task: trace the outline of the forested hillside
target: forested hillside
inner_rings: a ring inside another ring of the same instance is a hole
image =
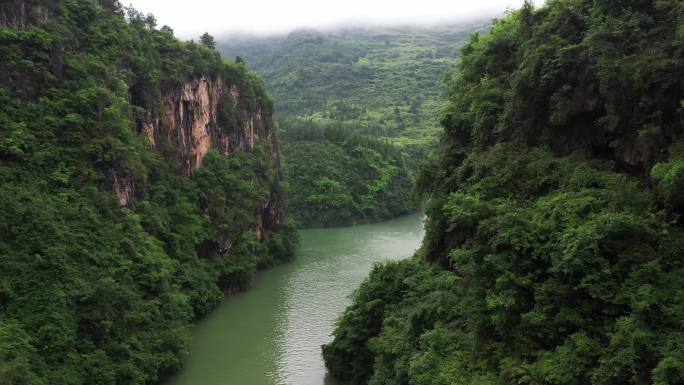
[[[169,27],[157,28],[154,17],[121,7],[117,1],[89,0],[30,1],[14,0],[0,2],[0,252],[0,383],[10,385],[67,384],[152,384],[178,368],[188,345],[191,322],[217,305],[225,293],[247,287],[255,270],[290,258],[297,237],[286,219],[270,99],[266,95],[262,81],[239,64],[224,61],[205,35],[202,44],[178,42]]]
[[[460,46],[467,41],[470,32],[482,28],[483,23],[430,28],[406,27],[384,27],[350,28],[333,31],[297,30],[288,35],[262,38],[228,36],[217,43],[224,56],[247,62],[247,66],[263,76],[276,101],[276,112],[282,120],[283,131],[303,132],[315,125],[318,132],[341,126],[347,132],[376,139],[390,144],[392,155],[385,159],[372,155],[385,163],[369,162],[369,148],[354,148],[349,144],[334,143],[320,135],[304,139],[299,135],[286,135],[282,143],[285,170],[289,180],[289,192],[297,219],[305,226],[338,225],[360,223],[390,218],[417,209],[413,185],[418,165],[437,149],[439,130],[439,113],[444,109],[446,88],[443,79],[456,66]],[[401,181],[393,181],[389,174],[400,176]]]
[[[262,38],[229,36],[218,41],[218,47],[223,55],[232,58],[238,56],[245,60],[248,66],[263,77],[276,102],[276,112],[281,117],[304,117],[322,121],[344,122],[355,126],[360,133],[389,137],[411,155],[425,154],[437,141],[439,133],[439,114],[445,105],[444,96],[447,90],[443,82],[444,75],[456,66],[460,46],[466,42],[471,32],[482,28],[487,21],[470,24],[429,28],[407,27],[358,27],[331,31],[297,30],[288,35]]]
[[[490,33],[474,36],[462,51],[458,75],[450,81],[449,105],[443,119],[444,132],[442,157],[423,170],[419,185],[429,199],[425,242],[414,259],[377,266],[355,295],[353,303],[338,322],[334,341],[323,349],[330,372],[355,384],[416,384],[681,384],[684,380],[684,231],[682,227],[684,170],[684,5],[680,0],[556,0],[535,11],[529,4],[495,23]]]
[[[380,221],[415,212],[418,208],[418,201],[414,189],[414,180],[399,149],[386,141],[372,136],[359,134],[351,127],[340,124],[317,123],[311,120],[285,119],[280,121],[281,137],[286,144],[282,147],[283,169],[288,185],[288,200],[293,217],[306,226],[327,227]]]

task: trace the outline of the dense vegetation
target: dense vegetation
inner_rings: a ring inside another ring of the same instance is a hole
[[[459,73],[450,83],[450,102],[444,117],[444,149],[439,160],[423,171],[419,184],[430,198],[424,244],[415,259],[377,266],[355,295],[353,303],[338,322],[334,341],[323,349],[330,372],[355,384],[401,384],[424,385],[457,384],[681,384],[684,380],[684,231],[681,216],[684,212],[684,6],[680,0],[556,0],[535,11],[529,4],[496,23],[486,36],[475,35],[463,49]]]
[[[446,26],[427,29],[411,27],[393,28],[385,27],[351,28],[334,31],[298,30],[288,35],[262,38],[229,36],[219,42],[219,50],[227,57],[241,56],[249,66],[263,77],[276,102],[277,114],[282,117],[301,117],[325,123],[342,123],[352,126],[361,133],[391,138],[392,142],[413,158],[423,158],[437,143],[439,132],[438,113],[445,107],[444,98],[446,88],[442,80],[446,72],[456,66],[460,44],[467,42],[468,35],[486,22],[475,22],[469,25]]]
[[[160,91],[177,86],[194,75],[220,76],[240,88],[254,106],[237,106],[242,109],[259,107],[268,116],[271,105],[258,78],[246,72],[243,65],[227,63],[207,45],[176,41],[170,28],[156,29],[154,17],[129,9],[124,13],[117,1],[67,0],[48,2],[11,0],[0,5],[0,121],[0,383],[9,385],[70,384],[152,384],[177,367],[187,346],[191,321],[216,305],[225,292],[246,286],[256,268],[290,258],[295,236],[286,225],[280,232],[255,233],[259,213],[271,194],[281,194],[268,143],[258,143],[253,151],[236,152],[227,158],[212,150],[191,177],[182,177],[177,162],[152,151],[145,137],[136,132],[136,124],[144,114],[160,112]],[[117,177],[129,177],[135,189],[135,198],[123,208],[111,192]],[[31,20],[12,19],[26,5]],[[157,143],[164,154],[173,155],[172,143]]]
[[[377,221],[415,212],[418,208],[412,175],[408,171],[402,155],[396,147],[372,136],[358,134],[353,128],[338,123],[334,125],[296,119],[282,119],[280,123],[282,143],[281,148],[284,175],[288,183],[288,194],[290,209],[294,216],[303,226],[312,227],[344,225]]]
[[[394,28],[356,28],[327,32],[300,29],[285,36],[260,38],[250,37],[227,37],[218,43],[219,50],[227,57],[238,57],[263,76],[275,98],[277,112],[283,120],[283,128],[294,135],[286,135],[281,144],[285,172],[288,178],[292,210],[304,226],[346,225],[390,218],[416,209],[413,182],[417,167],[437,147],[439,131],[438,113],[445,108],[446,87],[442,81],[445,73],[456,66],[459,46],[466,41],[470,31],[477,29],[480,23],[425,29],[412,27]],[[301,136],[302,132],[311,132],[313,126],[315,131],[345,131],[344,138],[335,134],[336,139],[319,135]],[[385,150],[378,155],[373,143],[380,143]],[[362,144],[355,143],[363,136]]]

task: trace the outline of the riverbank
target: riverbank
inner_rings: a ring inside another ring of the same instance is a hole
[[[224,303],[199,323],[193,332],[191,351],[181,371],[165,385],[188,385],[193,384],[214,385],[237,384],[264,385],[331,385],[336,383],[326,377],[320,346],[330,341],[334,322],[349,303],[348,297],[367,275],[374,263],[410,257],[419,245],[423,235],[422,214],[414,214],[386,222],[342,228],[301,230],[302,242],[294,261],[259,273],[249,291],[227,297]]]

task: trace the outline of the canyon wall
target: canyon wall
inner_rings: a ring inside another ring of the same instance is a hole
[[[138,123],[138,132],[146,137],[151,149],[160,153],[177,165],[178,172],[185,177],[191,177],[196,169],[201,166],[203,160],[209,150],[215,150],[227,157],[237,151],[252,152],[258,143],[266,143],[270,151],[270,160],[275,171],[276,182],[282,178],[277,142],[273,125],[272,112],[263,110],[259,103],[250,103],[244,95],[237,83],[225,80],[221,75],[192,77],[180,86],[163,89],[161,93],[161,107],[158,111],[148,108]],[[285,203],[277,182],[272,189],[268,200],[263,204],[261,213],[255,213],[259,216],[256,231],[258,238],[266,230],[276,231],[282,223],[285,212]],[[133,204],[135,189],[131,178],[119,176],[115,170],[111,173],[112,191],[122,207]],[[227,123],[218,118],[222,108],[228,110],[238,117]],[[242,90],[249,93],[253,90]]]
[[[243,106],[238,88],[235,84],[228,84],[219,76],[212,79],[205,77],[193,78],[181,87],[168,90],[162,92],[162,111],[154,118],[152,113],[148,113],[140,125],[140,132],[145,135],[153,148],[162,140],[173,145],[183,176],[190,176],[195,168],[200,166],[205,155],[210,149],[214,149],[227,156],[237,150],[250,151],[261,138],[271,143],[274,165],[279,168],[274,135],[271,125],[267,122],[271,117],[263,117],[260,106],[251,111]],[[247,118],[235,126],[221,126],[218,121],[219,102],[229,103],[237,109]]]

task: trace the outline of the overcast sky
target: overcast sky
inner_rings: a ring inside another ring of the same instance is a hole
[[[520,7],[524,0],[182,0],[121,0],[126,5],[130,3],[137,9],[145,13],[153,13],[156,17],[159,25],[169,25],[178,37],[190,39],[206,31],[216,36],[232,33],[266,34],[285,33],[300,27],[324,28],[349,25],[368,24],[390,25],[397,24],[425,25],[464,21],[480,17],[496,17],[507,9]]]

